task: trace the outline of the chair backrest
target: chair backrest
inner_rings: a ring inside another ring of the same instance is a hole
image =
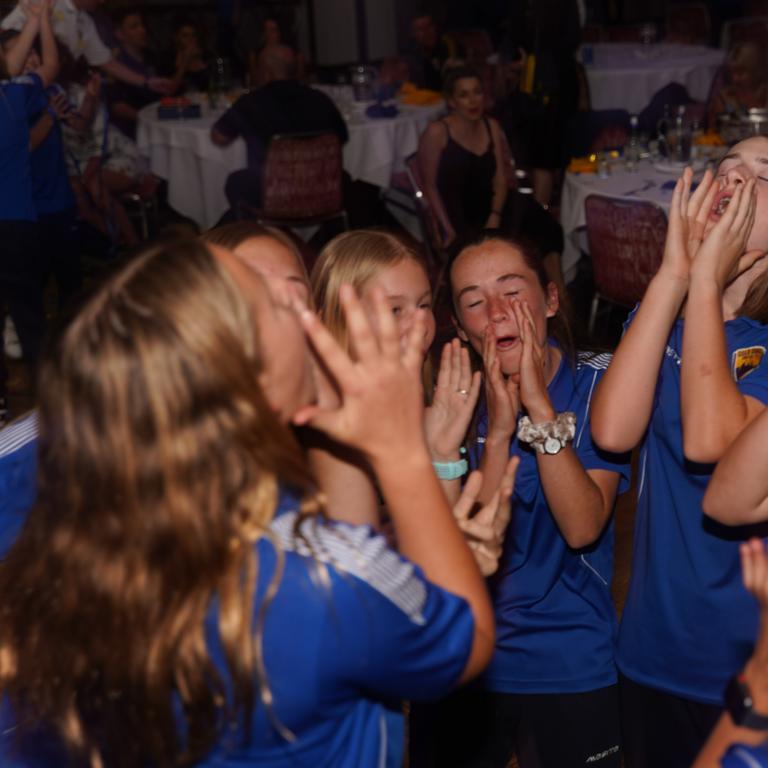
[[[418,153],[414,153],[405,159],[406,170],[411,184],[413,195],[416,200],[423,231],[428,240],[428,245],[433,252],[439,254],[442,250],[442,229],[436,215],[429,202],[424,191],[423,178],[418,158]]]
[[[728,51],[735,43],[747,42],[754,42],[764,49],[768,46],[768,16],[754,16],[752,17],[743,17],[726,22],[723,26],[721,42],[721,47]]]
[[[614,303],[626,306],[632,306],[641,299],[649,282],[660,266],[667,229],[666,215],[660,207],[653,203],[645,201],[629,201],[597,195],[591,195],[586,198],[585,205],[589,250],[592,261],[595,286],[600,294]]]
[[[711,21],[709,11],[706,5],[700,2],[668,5],[666,15],[666,24],[667,40],[693,44],[709,44],[711,35]]]
[[[334,133],[278,135],[272,138],[268,147],[264,168],[262,214],[268,218],[305,219],[336,213],[342,209],[342,157],[340,140]]]

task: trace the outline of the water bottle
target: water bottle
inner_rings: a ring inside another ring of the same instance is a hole
[[[637,170],[637,165],[640,158],[640,144],[638,124],[638,116],[634,114],[630,116],[630,134],[627,145],[625,149],[625,159],[627,170],[633,172]]]

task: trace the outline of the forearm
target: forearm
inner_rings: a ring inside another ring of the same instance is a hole
[[[452,232],[454,229],[445,209],[441,196],[435,184],[424,183],[424,192],[427,198],[428,203],[434,212],[438,221],[444,232]]]
[[[681,372],[681,405],[685,456],[692,461],[709,463],[717,461],[751,418],[746,398],[740,392],[733,378],[728,357],[722,309],[722,292],[714,279],[700,278],[693,274],[686,313]]]
[[[40,29],[40,20],[29,16],[25,22],[20,32],[15,44],[5,55],[6,66],[11,77],[15,77],[22,73],[28,54]]]
[[[42,71],[40,71],[41,78],[46,86],[54,82],[59,70],[59,61],[58,50],[49,16],[45,15],[41,20],[40,29],[40,35],[42,59]]]
[[[765,411],[744,430],[718,463],[703,500],[703,511],[709,516],[723,523],[731,525],[744,525],[768,520],[768,473],[755,471],[755,467],[768,467],[768,412]]]
[[[619,453],[631,450],[639,443],[649,423],[658,376],[670,331],[678,315],[688,287],[683,281],[667,277],[660,272],[652,280],[634,319],[620,343],[607,370],[596,391],[591,408],[591,428],[594,440],[604,449]]]
[[[510,443],[513,436],[495,435],[489,434],[486,439],[479,469],[482,471],[483,481],[478,500],[482,505],[489,502],[498,488],[507,466],[510,456]]]
[[[76,131],[83,132],[89,128],[93,121],[100,102],[98,98],[86,92],[75,119],[71,122]]]
[[[598,538],[604,527],[612,506],[612,498],[608,504],[600,489],[584,468],[572,447],[568,446],[555,455],[537,454],[537,464],[541,483],[548,505],[562,536],[571,548],[580,549],[591,544]]]
[[[100,67],[101,70],[112,77],[123,82],[139,87],[145,87],[147,84],[147,78],[139,73],[131,69],[118,60],[112,58]]]
[[[30,151],[35,151],[45,139],[48,135],[53,125],[53,118],[46,110],[30,129],[30,140],[29,145]]]
[[[395,528],[400,552],[422,569],[428,579],[436,585],[463,598],[468,602],[475,621],[475,634],[471,656],[464,673],[463,680],[476,675],[489,660],[494,645],[494,625],[492,611],[486,587],[473,556],[455,520],[432,467],[428,454],[425,450],[409,455],[401,455],[397,462],[383,461],[374,466],[377,478]]]
[[[506,180],[502,169],[498,168],[494,178],[493,193],[491,208],[491,215],[500,216],[505,204],[508,191]]]

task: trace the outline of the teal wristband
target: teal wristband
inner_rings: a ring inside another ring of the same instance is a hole
[[[460,478],[468,472],[468,463],[466,459],[459,459],[461,460],[450,462],[432,462],[438,478],[442,480],[452,480]]]

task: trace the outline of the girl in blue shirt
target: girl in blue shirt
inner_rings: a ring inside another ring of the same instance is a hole
[[[628,471],[625,460],[600,453],[592,443],[588,417],[592,393],[608,360],[604,357],[569,358],[566,345],[554,338],[559,321],[557,288],[547,280],[538,260],[523,244],[491,237],[462,251],[451,266],[450,279],[459,335],[482,359],[485,372],[485,401],[481,404],[472,452],[491,488],[511,455],[521,457],[513,497],[513,512],[498,572],[490,584],[497,624],[496,649],[480,689],[466,693],[468,700],[448,703],[448,717],[457,719],[439,733],[461,733],[460,744],[448,738],[437,765],[506,767],[514,751],[521,766],[581,766],[597,761],[606,766],[620,766],[620,737],[613,646],[615,618],[610,591],[613,531],[611,517],[615,496]],[[526,435],[522,425],[528,420],[542,433],[539,438]]]
[[[18,333],[24,357],[33,381],[44,330],[41,258],[35,221],[37,217],[33,201],[29,142],[29,119],[47,105],[44,89],[52,82],[58,72],[58,54],[50,20],[51,2],[30,5],[27,20],[12,51],[5,54],[0,50],[0,307],[7,307]],[[42,64],[34,71],[20,76],[30,49],[39,33],[42,50]],[[6,419],[6,372],[4,354],[0,350],[0,426]]]
[[[420,312],[403,347],[384,296],[376,294],[371,322],[351,289],[342,289],[342,302],[358,359],[351,361],[311,312],[296,313],[272,298],[261,278],[228,251],[184,241],[150,249],[105,283],[60,336],[41,375],[38,497],[18,538],[0,565],[4,610],[0,633],[0,762],[4,767],[62,766],[69,752],[73,766],[381,766],[387,753],[392,701],[404,697],[443,695],[454,684],[478,674],[490,656],[493,640],[492,613],[478,569],[438,485],[422,435],[421,348],[425,319]],[[401,556],[366,528],[327,523],[323,504],[288,424],[309,425],[364,453],[371,464],[395,525]],[[338,390],[334,404],[318,398],[305,332]]]
[[[670,210],[664,258],[629,326],[595,397],[592,421],[596,441],[605,448],[624,451],[640,444],[638,499],[632,573],[619,636],[617,660],[622,676],[622,712],[627,765],[661,768],[691,764],[721,713],[724,685],[747,659],[757,628],[757,610],[741,585],[739,575],[739,543],[755,532],[746,528],[729,529],[702,515],[702,499],[714,465],[743,428],[763,410],[768,399],[766,261],[762,256],[768,248],[768,183],[763,179],[768,158],[768,139],[758,136],[735,145],[720,163],[716,178],[708,172],[692,194],[690,169],[677,184]]]

